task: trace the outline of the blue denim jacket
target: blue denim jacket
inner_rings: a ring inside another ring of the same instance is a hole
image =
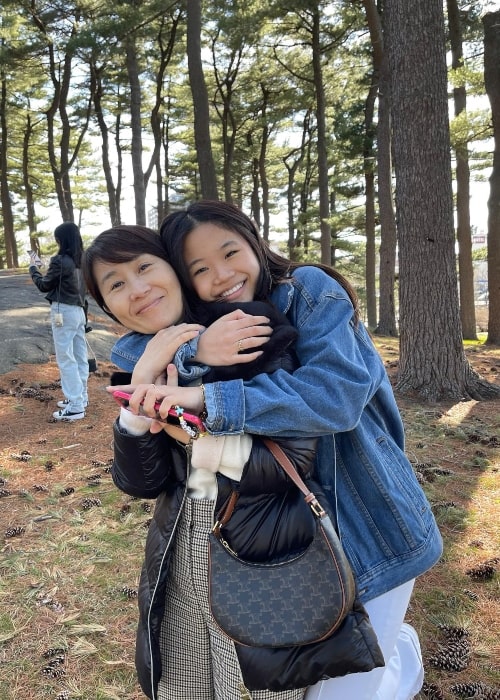
[[[247,382],[236,380],[209,384],[205,387],[209,431],[214,434],[237,434],[242,432],[270,436],[320,436],[317,458],[317,475],[337,516],[337,524],[344,548],[356,575],[361,598],[365,602],[425,572],[438,560],[442,552],[442,540],[429,504],[404,453],[404,430],[391,386],[381,359],[362,323],[353,324],[352,305],[344,289],[318,267],[303,267],[294,271],[292,279],[277,286],[271,299],[298,329],[299,335],[295,348],[301,365],[292,375],[280,370],[270,375],[262,374]],[[118,340],[111,359],[125,370],[131,370],[149,338],[132,333]],[[196,341],[181,347],[175,359],[185,383],[204,373],[202,367],[188,365],[196,350]]]

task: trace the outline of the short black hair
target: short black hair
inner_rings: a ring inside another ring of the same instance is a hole
[[[94,268],[96,262],[113,263],[118,264],[131,261],[143,254],[149,254],[160,258],[170,263],[165,249],[157,232],[147,227],[136,225],[120,225],[104,231],[98,235],[84,253],[82,263],[82,271],[88,291],[102,309],[115,320],[117,320],[108,310],[100,291],[95,277]]]

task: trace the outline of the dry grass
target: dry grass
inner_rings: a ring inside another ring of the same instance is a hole
[[[63,424],[50,421],[59,394],[57,366],[52,362],[45,365],[23,366],[0,378],[0,549],[0,700],[138,700],[143,697],[136,682],[133,662],[136,619],[136,590],[150,511],[148,502],[131,499],[114,488],[108,471],[112,453],[110,425],[117,411],[112,399],[103,390],[112,366],[103,362],[90,380],[90,407],[84,420]],[[426,682],[440,694],[421,693],[421,697],[457,698],[451,689],[454,684],[476,682],[495,689],[468,697],[500,697],[499,580],[500,553],[499,530],[500,402],[465,402],[454,405],[429,406],[398,398],[407,428],[408,453],[430,498],[445,539],[445,552],[441,563],[418,581],[408,617],[420,633],[426,668]],[[448,672],[429,663],[444,642],[442,624],[466,629],[471,651],[465,670]],[[469,348],[471,363],[492,381],[500,382],[500,349]],[[391,373],[397,370],[397,342],[386,339],[376,341]],[[492,578],[472,578],[468,571],[493,560]]]
[[[85,419],[71,423],[53,423],[51,414],[61,394],[57,386],[57,366],[50,364],[24,367],[2,377],[0,475],[5,481],[0,506],[0,532],[3,542],[0,561],[0,699],[5,700],[29,700],[37,698],[55,698],[64,690],[69,691],[68,698],[136,700],[143,697],[136,683],[133,660],[136,613],[135,593],[151,504],[130,499],[115,488],[108,473],[112,454],[110,426],[116,412],[115,403],[103,391],[111,367],[102,363],[99,374],[90,377],[90,406]],[[52,657],[50,650],[63,649]]]

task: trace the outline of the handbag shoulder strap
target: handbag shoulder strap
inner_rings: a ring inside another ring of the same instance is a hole
[[[314,515],[320,519],[326,518],[327,514],[313,493],[309,490],[286,454],[278,444],[268,438],[262,438],[263,442],[290,478],[301,491],[304,495],[304,499],[309,505]],[[239,495],[236,491],[232,491],[229,497],[222,507],[218,514],[214,525],[212,531],[217,537],[221,538],[220,528],[227,524],[235,508]]]
[[[306,501],[310,506],[314,514],[320,518],[324,517],[326,513],[320,504],[317,500],[315,495],[309,490],[293,465],[291,461],[281,447],[275,442],[267,438],[262,438],[263,442],[287,474],[304,495]]]
[[[216,536],[220,538],[220,528],[227,524],[233,512],[237,502],[239,495],[239,493],[235,491],[232,491],[229,497],[224,504],[217,515],[216,521],[212,529],[212,531]]]
[[[57,295],[57,310],[59,313],[60,296],[61,292],[62,278],[62,269],[63,265],[62,256],[60,256],[60,269],[58,286]]]

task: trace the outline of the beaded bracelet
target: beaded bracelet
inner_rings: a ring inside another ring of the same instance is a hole
[[[184,409],[178,405],[175,405],[174,408],[177,416],[179,420],[180,427],[193,439],[197,438],[199,434],[198,430],[190,426],[183,417]]]

